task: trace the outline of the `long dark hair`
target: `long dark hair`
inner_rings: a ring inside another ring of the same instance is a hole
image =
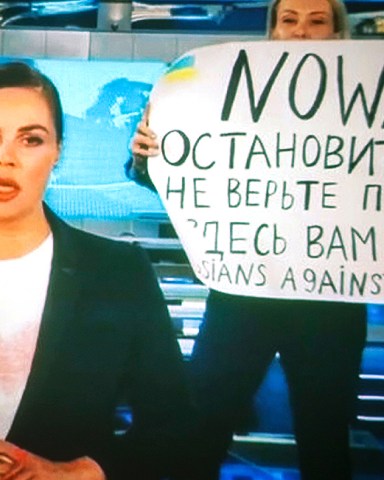
[[[0,64],[0,88],[21,87],[40,89],[47,101],[51,111],[55,127],[57,140],[58,144],[61,144],[63,139],[63,111],[59,94],[56,87],[50,79],[35,68],[23,62],[15,61]]]

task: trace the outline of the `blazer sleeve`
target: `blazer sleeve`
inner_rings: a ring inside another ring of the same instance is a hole
[[[191,403],[186,376],[185,366],[164,299],[152,266],[143,249],[132,245],[127,269],[135,274],[126,275],[126,293],[130,306],[126,309],[132,312],[131,307],[135,305],[132,317],[134,324],[134,340],[130,346],[126,361],[125,378],[127,389],[127,400],[132,413],[132,422],[125,434],[115,437],[114,441],[112,471],[117,465],[120,470],[113,478],[142,478],[148,480],[152,478],[170,478],[185,479],[194,478],[191,473],[198,462],[196,455],[197,449],[197,436],[194,407]]]
[[[139,168],[137,164],[134,162],[134,158],[132,154],[131,154],[124,166],[125,172],[127,177],[135,182],[140,185],[146,187],[151,190],[155,192],[156,189],[149,175],[147,168]]]

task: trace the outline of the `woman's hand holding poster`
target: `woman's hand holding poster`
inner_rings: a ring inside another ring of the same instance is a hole
[[[352,302],[384,303],[384,94],[383,43],[379,41],[274,42],[256,41],[203,47],[189,52],[172,64],[168,72],[156,85],[152,94],[150,126],[158,135],[162,154],[148,162],[151,177],[164,203],[198,278],[209,287],[228,293],[262,297],[340,300]]]

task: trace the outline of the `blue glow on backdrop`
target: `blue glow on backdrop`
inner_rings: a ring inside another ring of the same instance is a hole
[[[62,100],[65,118],[64,144],[60,162],[52,174],[46,195],[46,201],[58,214],[67,219],[87,218],[109,220],[125,219],[143,214],[164,215],[164,209],[157,195],[127,179],[124,170],[124,165],[128,158],[131,140],[144,109],[153,85],[166,69],[165,62],[125,61],[96,61],[44,59],[32,61],[35,66],[53,80],[59,91]]]

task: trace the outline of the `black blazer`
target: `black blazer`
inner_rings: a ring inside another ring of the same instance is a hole
[[[193,458],[190,433],[193,416],[184,377],[182,359],[164,301],[151,265],[143,250],[135,245],[103,238],[70,227],[46,208],[46,214],[52,229],[54,240],[54,252],[48,292],[32,368],[22,400],[7,440],[34,453],[53,460],[67,460],[86,455],[95,459],[107,473],[109,479],[139,479],[162,478],[169,472],[174,472],[175,478],[184,478],[180,472]],[[127,401],[132,409],[133,423],[125,434],[114,434],[116,405]]]

